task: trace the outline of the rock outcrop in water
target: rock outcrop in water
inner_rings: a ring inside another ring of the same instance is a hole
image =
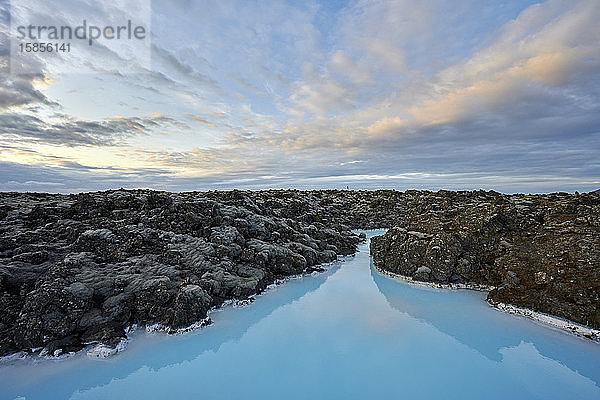
[[[596,192],[586,194],[504,195],[493,192],[409,192],[405,193],[406,214],[404,222],[371,241],[371,251],[376,265],[384,270],[420,281],[445,284],[462,283],[494,286],[487,297],[490,303],[506,303],[565,318],[595,328],[600,328],[600,194]]]
[[[125,329],[132,324],[146,325],[158,323],[172,331],[202,321],[210,308],[218,306],[228,299],[243,299],[259,292],[277,279],[311,270],[312,266],[336,260],[337,255],[354,254],[359,237],[348,230],[352,227],[381,225],[390,218],[399,222],[402,217],[400,194],[392,191],[370,192],[301,192],[297,191],[172,193],[139,190],[133,191],[121,190],[73,195],[0,193],[0,356],[24,349],[41,349],[41,354],[53,355],[82,348],[87,343],[102,343],[115,347],[125,335]]]

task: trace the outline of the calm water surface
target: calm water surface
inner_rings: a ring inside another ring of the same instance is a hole
[[[372,267],[366,243],[356,256],[339,263],[324,273],[290,281],[277,287],[244,308],[227,308],[212,315],[214,325],[193,333],[178,336],[138,333],[125,352],[111,359],[97,360],[78,355],[68,360],[32,362],[0,366],[0,399],[357,399],[600,399],[600,345],[546,327],[526,319],[502,313],[491,308],[484,302],[485,294],[471,291],[453,291],[416,287],[378,274]]]

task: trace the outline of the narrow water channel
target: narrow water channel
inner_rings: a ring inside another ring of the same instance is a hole
[[[245,308],[228,307],[211,315],[214,325],[178,337],[137,332],[125,352],[106,360],[89,359],[83,354],[65,360],[23,361],[0,366],[0,399],[371,399],[600,399],[600,345],[491,308],[484,301],[485,293],[462,290],[445,290],[415,286],[381,275],[372,267],[367,244],[361,245],[359,253],[330,267],[326,272],[291,280],[270,290]],[[381,232],[368,232],[370,237]]]

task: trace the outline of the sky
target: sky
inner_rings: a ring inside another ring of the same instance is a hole
[[[405,189],[494,190],[511,193],[592,191],[600,187],[600,1],[398,0],[309,1],[175,0],[168,1],[124,0],[126,9],[85,0],[0,0],[0,191],[36,191],[68,193],[122,188],[149,188],[169,191],[288,188],[309,189]],[[117,24],[129,17],[148,28],[144,42],[120,41],[124,48],[116,48],[106,41],[80,47],[70,53],[30,54],[24,60],[15,56],[14,25],[19,16],[48,24],[86,20],[100,25]],[[15,65],[31,67],[33,72],[22,73]]]

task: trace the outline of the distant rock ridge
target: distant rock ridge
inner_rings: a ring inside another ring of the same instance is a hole
[[[600,195],[598,191],[585,194],[505,195],[493,192],[443,192],[421,193],[405,199],[407,203],[404,222],[392,228],[385,235],[371,239],[371,253],[377,266],[384,270],[420,281],[447,284],[457,283],[493,286],[487,300],[494,305],[502,303],[550,314],[598,329],[600,325]]]

